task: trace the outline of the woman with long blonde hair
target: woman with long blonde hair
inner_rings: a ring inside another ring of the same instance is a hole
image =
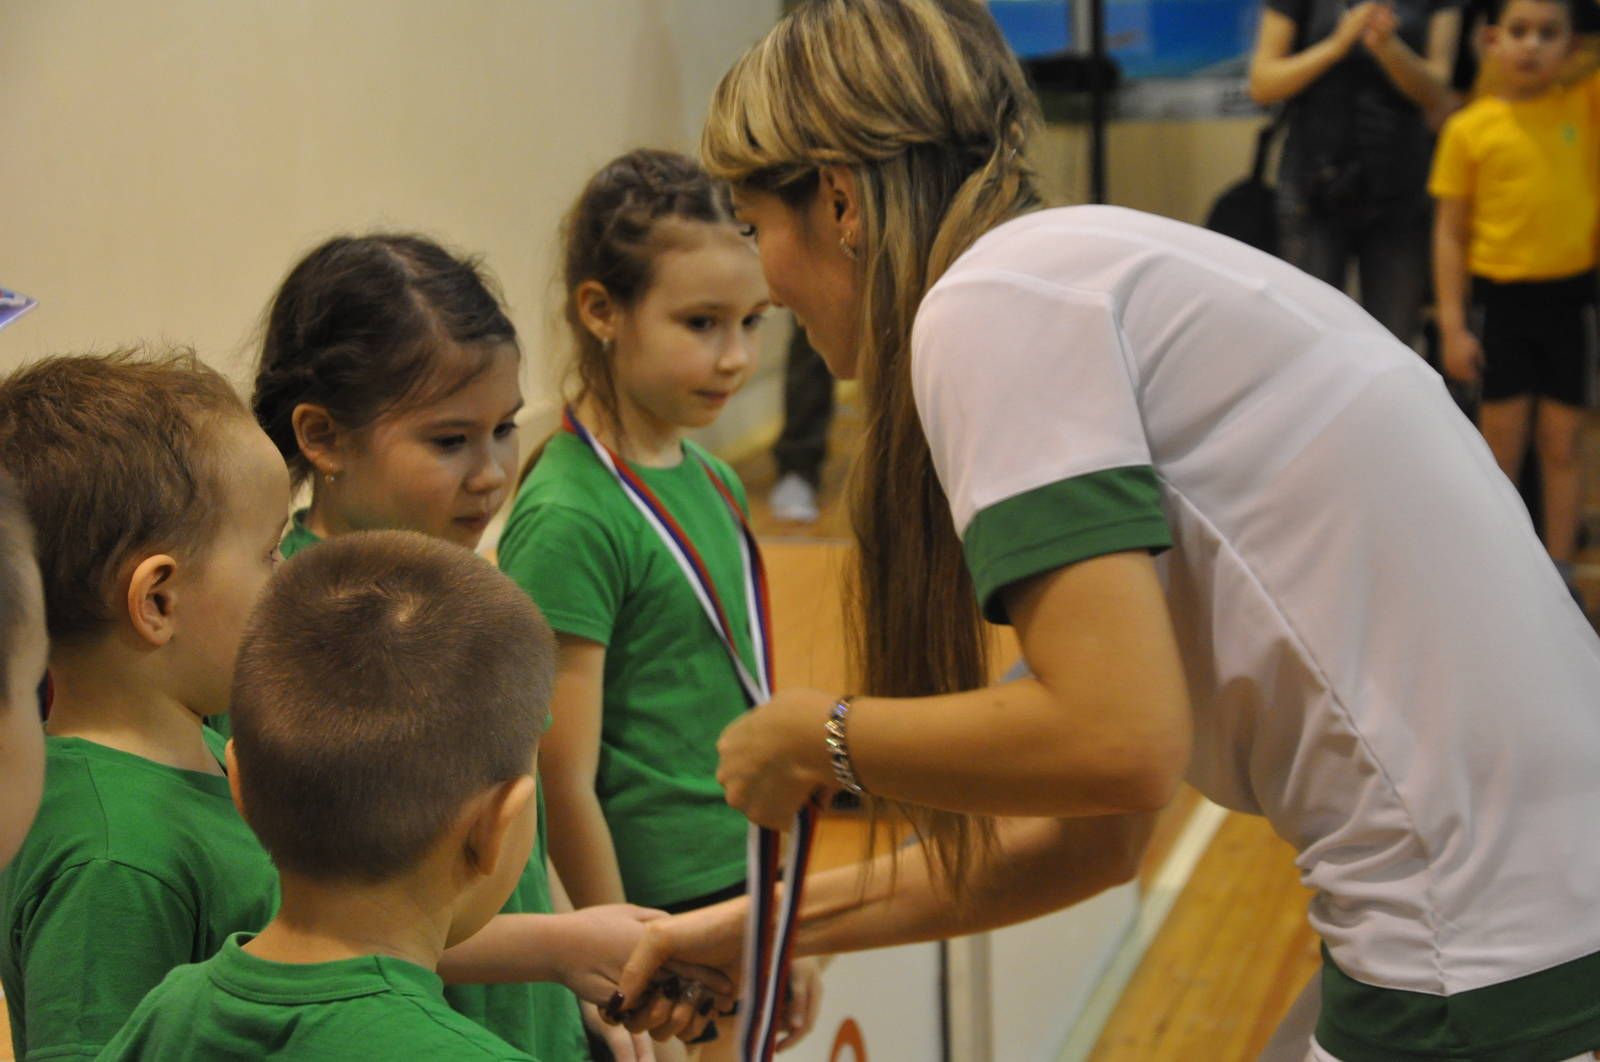
[[[894,874],[820,874],[808,884],[797,948],[804,954],[877,946],[993,928],[1063,906],[1133,874],[1150,822],[1185,777],[1219,804],[1264,815],[1296,848],[1328,962],[1306,998],[1322,1015],[1291,1056],[1324,1059],[1468,1058],[1567,1059],[1600,1046],[1600,850],[1586,842],[1600,813],[1600,644],[1550,566],[1513,491],[1430,369],[1343,294],[1252,248],[1180,223],[1106,206],[1042,210],[1025,154],[1036,111],[1023,77],[984,7],[972,0],[812,0],[794,11],[728,73],[715,94],[702,146],[707,168],[732,183],[737,217],[755,231],[773,299],[789,307],[837,376],[861,378],[868,423],[852,512],[860,553],[854,598],[860,695],[788,689],[723,732],[719,775],[731,803],[762,825],[780,826],[812,795],[847,787],[906,810],[924,844],[877,860]],[[730,965],[740,938],[738,903],[652,924],[624,982],[631,996],[663,955]],[[1014,625],[1031,676],[988,687],[983,618]]]

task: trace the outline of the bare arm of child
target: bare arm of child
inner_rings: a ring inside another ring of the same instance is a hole
[[[562,914],[498,914],[478,933],[444,952],[437,971],[446,984],[485,984],[527,982],[550,982],[563,984],[582,1000],[604,1006],[618,989],[624,963],[642,938],[645,924],[666,916],[661,911],[624,904],[602,905]],[[718,970],[678,966],[673,972],[701,982],[717,996],[731,998],[732,982]]]
[[[1343,13],[1333,34],[1297,52],[1291,52],[1299,27],[1292,18],[1275,10],[1263,9],[1256,42],[1249,69],[1249,91],[1253,100],[1262,105],[1274,104],[1294,97],[1347,55],[1358,42],[1381,6],[1373,0],[1364,0]]]
[[[590,639],[558,634],[559,661],[551,703],[551,726],[541,741],[540,768],[545,788],[551,861],[558,871],[575,908],[625,901],[624,888],[613,841],[594,787],[600,754],[603,707],[602,696],[606,646]]]
[[[1133,877],[1154,823],[1153,814],[1074,819],[1004,819],[998,825],[998,841],[966,878],[966,893],[956,900],[932,872],[919,846],[906,847],[877,857],[863,875],[863,866],[845,866],[808,878],[796,944],[797,955],[826,954],[913,943],[990,930],[1030,919],[1080,901]],[[664,962],[690,962],[736,973],[741,953],[747,900],[740,899],[649,923],[639,948],[628,962],[622,981],[625,1000],[635,1001]]]
[[[1482,363],[1482,345],[1469,327],[1466,310],[1468,277],[1467,253],[1471,224],[1471,205],[1469,199],[1440,197],[1436,199],[1433,265],[1437,305],[1436,316],[1443,348],[1444,371],[1453,379],[1470,383],[1479,379]]]
[[[1460,10],[1441,11],[1432,15],[1428,23],[1424,53],[1419,55],[1397,34],[1398,18],[1390,7],[1381,7],[1371,21],[1363,37],[1363,42],[1395,87],[1426,113],[1433,114],[1443,106],[1450,91],[1449,82],[1462,27],[1462,19]]]

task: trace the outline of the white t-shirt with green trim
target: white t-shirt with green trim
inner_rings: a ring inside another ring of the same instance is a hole
[[[988,232],[935,284],[920,308],[911,342],[915,400],[987,613],[1003,619],[999,590],[1018,579],[1113,550],[1169,548],[1159,561],[1195,707],[1196,733],[1189,780],[1219,804],[1266,815],[1298,851],[1305,883],[1317,891],[1310,917],[1343,972],[1373,985],[1446,996],[1557,966],[1600,949],[1600,644],[1553,569],[1514,490],[1431,369],[1344,295],[1276,259],[1198,228],[1120,208],[1076,207],[1035,213]]]

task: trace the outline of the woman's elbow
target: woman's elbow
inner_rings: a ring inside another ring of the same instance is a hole
[[[1127,812],[1156,812],[1165,808],[1175,798],[1187,772],[1192,746],[1192,725],[1186,700],[1168,715],[1166,724],[1158,731],[1147,735],[1131,750],[1123,771],[1123,806]]]
[[[1148,813],[1161,811],[1173,801],[1182,783],[1187,764],[1187,756],[1178,757],[1163,753],[1145,757],[1123,776],[1120,798],[1117,802],[1124,811],[1132,813]]]

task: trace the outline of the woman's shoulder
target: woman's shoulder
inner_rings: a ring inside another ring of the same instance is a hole
[[[1038,210],[995,226],[972,244],[930,288],[923,305],[954,288],[977,281],[988,287],[1033,288],[1061,293],[1113,290],[1129,271],[1149,260],[1153,253],[1190,251],[1204,256],[1221,237],[1202,228],[1133,209],[1101,205],[1083,205]]]

